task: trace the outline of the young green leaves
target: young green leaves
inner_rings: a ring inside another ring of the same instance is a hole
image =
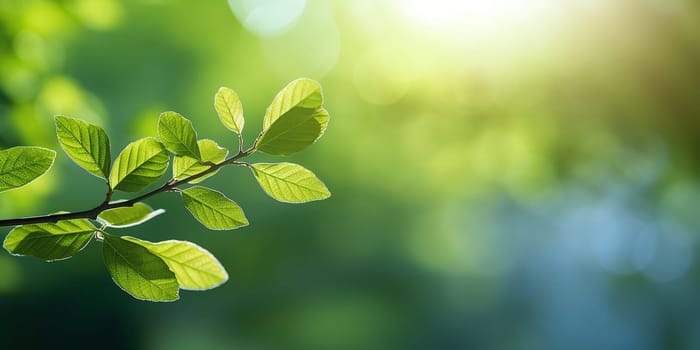
[[[154,211],[151,207],[144,203],[139,202],[129,207],[123,207],[105,210],[100,213],[97,218],[97,221],[107,227],[118,228],[122,228],[134,226],[141,224],[165,212],[162,208]]]
[[[264,130],[257,144],[257,149],[269,154],[278,155],[288,155],[298,152],[313,143],[325,132],[329,119],[329,113],[322,107],[323,99],[321,87],[316,81],[308,79],[297,79],[289,84],[279,92],[267,110],[263,122]]]
[[[30,183],[45,173],[52,165],[56,155],[55,151],[38,147],[33,147],[19,146],[0,151],[0,192],[2,192],[24,186]]]
[[[132,296],[138,299],[154,301],[173,301],[178,299],[179,289],[200,290],[212,289],[228,280],[228,275],[216,258],[209,252],[193,243],[184,241],[169,241],[153,243],[130,237],[116,237],[96,227],[88,220],[81,219],[59,221],[55,223],[30,224],[17,227],[10,232],[4,242],[4,248],[14,255],[27,255],[50,261],[66,259],[83,249],[94,236],[103,241],[103,258],[108,271],[117,285]],[[142,202],[130,207],[114,208],[101,213],[97,220],[109,227],[127,227],[141,223],[163,212],[159,210],[154,211]]]
[[[130,143],[119,155],[115,161],[112,169],[109,181],[110,185],[115,189],[130,192],[138,192],[154,182],[164,174],[168,166],[170,159],[163,144],[153,138],[144,138],[137,141]]]
[[[164,112],[159,116],[158,127],[158,133],[161,141],[169,151],[177,155],[188,156],[200,160],[201,158],[200,151],[197,142],[197,136],[191,122],[176,112]]]
[[[244,119],[242,105],[237,94],[229,88],[225,87],[221,87],[217,92],[215,96],[215,109],[219,117],[222,124],[228,129],[240,135],[243,129],[245,121]]]
[[[104,236],[103,254],[105,265],[115,283],[126,292],[138,299],[153,301],[174,301],[179,299],[179,289],[196,290],[205,290],[217,287],[228,280],[228,275],[223,267],[211,253],[191,242],[173,240],[155,243],[137,239],[132,237],[116,237],[108,234]]]
[[[76,119],[57,115],[55,119],[57,137],[61,146],[69,157],[77,164],[92,174],[108,181],[111,188],[128,192],[138,192],[161,177],[167,168],[169,161],[165,146],[160,142],[152,138],[145,138],[129,144],[119,155],[115,161],[110,174],[110,143],[106,133],[101,127]],[[164,112],[159,121],[159,132],[170,147],[182,151],[191,146],[187,140],[193,141],[195,145],[192,151],[198,155],[199,151],[196,145],[196,136],[190,122],[174,112]]]
[[[229,230],[234,229],[248,225],[248,221],[240,207],[234,202],[221,193],[205,187],[195,186],[182,191],[181,192],[183,202],[185,206],[198,221],[208,228],[214,230]]]
[[[190,242],[173,240],[155,243],[137,239],[132,237],[124,236],[123,239],[147,248],[149,252],[161,258],[168,266],[170,270],[174,273],[180,288],[190,290],[205,290],[217,287],[228,280],[228,274],[218,260],[208,251]]]
[[[182,180],[207,170],[211,166],[203,164],[206,163],[218,164],[225,160],[228,154],[228,150],[219,146],[216,142],[208,139],[204,139],[197,142],[201,155],[201,161],[188,156],[175,156],[173,159],[173,178],[177,180]],[[198,183],[209,177],[214,175],[216,171],[197,178],[190,181],[190,183]]]
[[[55,119],[56,130],[59,143],[67,155],[77,164],[92,174],[105,180],[109,177],[110,164],[111,160],[109,139],[105,131],[99,127],[77,119],[61,116],[56,116]]]
[[[250,148],[244,149],[243,130],[245,123],[241,101],[232,89],[221,87],[215,95],[214,108],[223,127],[234,133],[238,151],[230,155],[228,149],[209,139],[199,139],[191,121],[176,112],[163,112],[158,119],[158,138],[147,137],[128,144],[111,163],[109,138],[101,127],[73,118],[57,116],[55,121],[58,140],[65,153],[78,165],[93,175],[107,180],[108,188],[105,200],[95,208],[74,213],[61,213],[40,217],[0,220],[0,226],[21,223],[8,234],[3,247],[13,255],[29,255],[48,261],[66,259],[83,249],[93,240],[101,242],[105,266],[115,283],[130,295],[138,299],[154,301],[173,301],[179,299],[179,289],[204,290],[216,287],[228,280],[228,274],[212,254],[193,243],[173,240],[154,243],[131,237],[120,237],[104,231],[139,225],[163,213],[162,209],[155,210],[141,201],[164,192],[179,192],[183,204],[196,220],[210,230],[231,230],[247,226],[249,222],[240,206],[221,192],[203,186],[190,186],[216,174],[224,166],[232,165],[248,167],[265,193],[280,202],[301,203],[325,199],[331,195],[328,189],[310,170],[294,163],[250,163],[239,160],[260,150],[273,155],[287,155],[300,151],[316,141],[324,132],[330,118],[324,107],[321,86],[311,79],[299,79],[290,83],[278,93],[264,114],[262,130]],[[55,152],[37,147],[15,147],[0,152],[0,192],[25,185],[47,171],[55,159]],[[172,177],[160,186],[131,200],[111,201],[114,190],[138,193],[165,175],[172,155],[173,159]]]
[[[312,172],[297,164],[289,163],[279,163],[275,164],[265,163],[258,163],[251,166],[252,171],[256,179],[264,191],[273,198],[281,202],[296,203],[301,203],[325,199],[329,197],[330,193],[324,183],[319,180]]]
[[[313,80],[306,78],[301,78],[293,81],[287,85],[276,95],[271,104],[267,109],[263,121],[263,129],[268,129],[281,117],[291,110],[299,108],[300,109],[315,110],[321,107],[323,101],[322,90],[320,84]]]
[[[56,223],[44,223],[19,226],[15,227],[7,236],[3,244],[6,250],[15,255],[27,255],[36,257],[47,261],[62,260],[70,257],[84,248],[88,244],[96,229],[88,220],[82,219],[60,221]]]
[[[173,301],[179,298],[179,287],[175,275],[163,260],[143,246],[116,236],[105,235],[103,243],[103,257],[105,265],[113,280],[119,287],[137,299],[153,301]]]

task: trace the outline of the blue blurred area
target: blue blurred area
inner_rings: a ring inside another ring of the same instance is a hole
[[[241,96],[247,121],[244,135],[250,144],[261,126],[263,112],[279,89],[301,75],[321,81],[332,121],[320,142],[286,160],[304,164],[324,180],[334,195],[329,200],[296,206],[274,202],[261,191],[246,169],[224,169],[205,184],[222,191],[242,206],[252,225],[232,232],[209,232],[188,215],[176,194],[164,194],[147,202],[168,212],[141,226],[112,232],[150,240],[179,239],[194,241],[217,255],[232,277],[224,286],[207,292],[183,292],[180,302],[158,305],[134,300],[115,286],[102,265],[99,242],[67,261],[48,264],[33,259],[0,255],[0,336],[6,348],[265,349],[700,349],[700,311],[697,249],[700,216],[700,5],[691,0],[642,1],[450,0],[321,1],[317,0],[214,0],[194,2],[157,0],[0,0],[0,147],[39,145],[58,149],[53,132],[53,115],[64,114],[97,123],[108,129],[114,154],[135,138],[154,135],[159,112],[174,109],[191,119],[201,138],[211,138],[233,149],[238,140],[218,123],[212,99],[219,86],[230,86]],[[1,194],[0,218],[88,208],[103,200],[104,185],[60,154],[51,173],[26,188]],[[255,154],[255,161],[281,161],[277,157]]]

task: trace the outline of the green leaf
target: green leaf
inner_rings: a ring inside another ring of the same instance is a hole
[[[181,192],[184,205],[198,221],[208,228],[214,230],[228,230],[237,228],[248,225],[248,221],[242,210],[236,203],[225,196],[221,193],[205,187],[197,186],[193,186]]]
[[[266,111],[263,122],[263,129],[266,130],[278,119],[283,116],[291,110],[297,108],[305,109],[313,111],[321,107],[323,101],[322,90],[320,84],[313,80],[306,78],[301,78],[291,82],[278,93],[271,104]]]
[[[110,174],[110,184],[115,189],[130,192],[138,192],[161,177],[166,170],[170,159],[163,144],[152,138],[144,138],[131,143],[121,152],[115,161]]]
[[[329,113],[324,109],[311,110],[300,108],[294,108],[274,122],[263,134],[257,144],[257,149],[269,154],[278,155],[288,155],[299,151],[314,143],[317,139],[321,137],[327,127],[329,119]]]
[[[238,96],[232,89],[225,87],[221,87],[217,92],[215,96],[215,109],[223,125],[228,129],[240,135],[243,129],[245,120],[244,119],[242,105]]]
[[[325,199],[330,197],[330,193],[325,184],[318,179],[312,172],[297,164],[289,163],[258,163],[251,166],[254,176],[264,191],[273,198],[281,202],[296,203],[300,203]]]
[[[214,288],[222,284],[227,281],[229,276],[222,265],[211,253],[199,246],[193,243],[184,241],[171,240],[155,243],[137,239],[132,237],[122,237],[122,238],[145,247],[152,253],[160,257],[168,266],[175,275],[181,288],[191,290],[205,290]]]
[[[56,155],[55,151],[38,147],[33,147],[19,146],[0,151],[0,192],[2,192],[27,185],[45,173],[52,165]]]
[[[173,178],[180,180],[204,171],[209,169],[209,165],[201,164],[204,162],[219,163],[223,161],[228,154],[228,150],[219,146],[216,142],[208,139],[198,140],[198,145],[201,153],[202,161],[186,156],[175,156],[173,160]],[[214,175],[218,170],[213,172],[191,181],[191,183],[198,183],[209,177]]]
[[[134,226],[150,220],[152,218],[165,212],[162,208],[154,211],[150,206],[142,202],[139,202],[130,207],[123,207],[106,210],[100,213],[97,218],[99,222],[109,227],[122,228]]]
[[[88,244],[96,229],[87,219],[75,219],[73,220],[65,220],[52,223],[29,224],[15,227],[7,236],[3,245],[6,250],[15,255],[29,255],[49,261],[59,260],[68,258],[81,250]]]
[[[56,130],[59,143],[68,156],[77,164],[92,174],[101,178],[106,179],[108,178],[111,160],[109,139],[105,131],[98,126],[77,119],[61,116],[56,116],[55,119]]]
[[[174,154],[189,156],[197,159],[201,159],[200,151],[197,144],[197,135],[190,121],[181,115],[175,112],[164,112],[160,114],[158,125],[158,133],[161,140],[167,149]]]
[[[179,297],[179,286],[175,275],[164,261],[144,247],[120,237],[104,234],[103,254],[104,262],[114,282],[122,289],[137,299],[153,301],[176,301]]]
[[[272,103],[267,110],[263,122],[263,133],[256,144],[256,148],[266,153],[277,155],[288,155],[299,151],[313,143],[325,132],[329,119],[329,113],[322,107],[323,99],[321,87],[318,83],[310,79],[302,78],[291,82],[277,94]]]

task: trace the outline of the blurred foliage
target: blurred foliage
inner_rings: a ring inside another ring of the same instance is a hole
[[[700,310],[697,247],[700,218],[700,5],[693,0],[495,1],[407,0],[368,1],[270,0],[262,1],[69,0],[0,0],[0,146],[27,144],[54,146],[52,115],[64,114],[96,122],[108,129],[115,150],[134,138],[151,135],[159,111],[176,109],[196,123],[201,136],[236,143],[216,121],[210,96],[222,85],[238,91],[249,124],[261,123],[267,103],[286,82],[303,75],[321,81],[333,120],[324,139],[298,156],[323,179],[335,195],[324,203],[293,207],[271,201],[245,173],[227,169],[210,181],[245,207],[253,226],[228,234],[203,232],[169,196],[148,202],[169,212],[127,234],[150,240],[172,238],[192,240],[211,249],[229,271],[232,280],[203,297],[184,296],[177,305],[142,305],[115,291],[99,265],[100,254],[93,249],[58,266],[0,256],[0,308],[7,317],[1,334],[9,347],[76,347],[75,329],[81,329],[82,344],[116,348],[181,349],[430,349],[434,348],[545,349],[693,349],[700,348]],[[99,202],[100,184],[59,155],[51,177],[0,197],[1,217],[80,209],[84,203]]]

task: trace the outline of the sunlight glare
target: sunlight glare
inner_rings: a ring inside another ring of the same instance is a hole
[[[488,1],[464,0],[409,0],[400,2],[408,15],[425,24],[436,25],[446,24],[451,21],[470,22],[476,20],[500,21],[509,20],[526,20],[546,15],[553,3],[542,0],[492,0]]]
[[[543,52],[552,57],[561,46],[561,41],[567,34],[578,30],[570,23],[575,23],[577,13],[575,3],[580,0],[431,0],[393,0],[392,5],[413,36],[415,47],[420,47],[421,52],[454,62],[481,71],[488,71],[489,74],[508,77],[513,71],[521,71],[525,62],[543,62]]]
[[[502,34],[510,31],[519,26],[533,24],[542,25],[544,21],[552,18],[554,10],[557,6],[556,2],[544,0],[491,0],[487,1],[471,0],[404,0],[395,2],[409,19],[417,24],[432,29],[439,29],[448,30],[456,34],[464,31],[471,36],[490,36]]]

